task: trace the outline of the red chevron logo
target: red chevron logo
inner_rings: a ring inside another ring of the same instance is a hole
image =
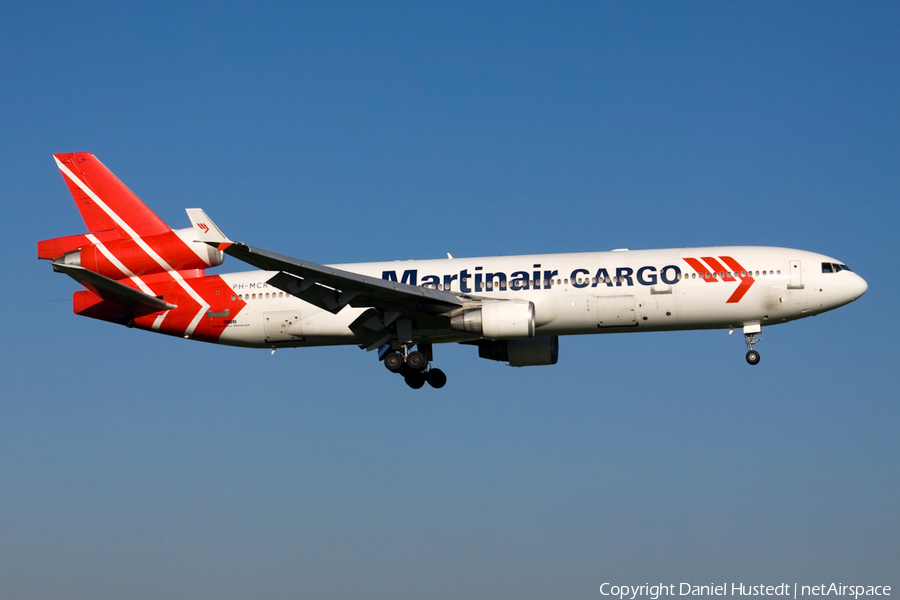
[[[208,225],[204,223],[198,223],[198,227],[204,232],[202,233],[208,233],[209,229]]]
[[[704,281],[711,283],[720,281],[733,282],[739,279],[740,283],[734,292],[728,299],[726,303],[736,303],[740,301],[755,281],[750,272],[734,259],[728,256],[717,257],[701,257],[702,261],[695,258],[688,258],[684,259]],[[728,266],[723,266],[722,261]]]

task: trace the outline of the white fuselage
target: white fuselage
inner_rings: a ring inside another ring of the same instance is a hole
[[[430,287],[481,298],[520,299],[534,303],[535,336],[766,326],[822,313],[853,301],[866,291],[865,281],[833,258],[806,251],[769,247],[714,247],[696,248],[403,261],[333,265],[343,270],[413,285]],[[348,326],[366,309],[347,307],[335,315],[287,294],[266,283],[276,272],[255,271],[220,275],[233,292],[233,300],[247,303],[229,319],[219,343],[258,347],[306,346],[359,343]],[[416,325],[415,340],[430,343],[478,340],[479,336],[423,322]],[[829,273],[823,264],[836,266]]]

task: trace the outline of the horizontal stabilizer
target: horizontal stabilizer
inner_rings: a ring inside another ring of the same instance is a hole
[[[65,273],[83,285],[99,297],[125,306],[155,312],[174,309],[178,306],[166,302],[159,298],[152,296],[82,267],[54,262],[53,267],[55,271]]]

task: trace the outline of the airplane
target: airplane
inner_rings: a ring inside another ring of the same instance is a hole
[[[745,339],[747,363],[757,365],[761,357],[754,348],[763,327],[813,316],[850,303],[865,294],[868,283],[839,260],[815,252],[775,247],[734,246],[465,258],[322,265],[273,253],[229,239],[201,209],[186,209],[192,227],[173,231],[90,152],[53,155],[88,229],[88,233],[38,241],[38,257],[83,285],[73,296],[74,313],[139,329],[205,342],[265,349],[351,344],[375,353],[389,371],[400,374],[411,388],[444,387],[448,377],[432,365],[434,344],[457,343],[477,346],[478,356],[518,367],[557,364],[560,336],[568,335],[710,329],[742,330]],[[222,264],[226,255],[247,263],[258,270],[210,275],[205,270]]]

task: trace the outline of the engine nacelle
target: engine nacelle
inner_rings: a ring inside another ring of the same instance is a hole
[[[479,308],[473,309],[451,318],[451,329],[479,334],[488,339],[524,338],[533,337],[535,332],[535,319],[533,302],[520,300],[498,300],[484,302]]]
[[[81,266],[87,269],[113,279],[121,279],[126,277],[119,265],[123,266],[136,276],[166,271],[139,243],[130,238],[103,242],[103,250],[95,244],[85,244],[80,249],[66,254],[62,261],[66,264]],[[204,243],[193,241],[196,236],[193,227],[142,238],[142,241],[171,268],[178,271],[200,269],[204,269],[222,264],[224,257],[223,253]],[[113,257],[119,264],[111,261],[109,255]]]
[[[518,367],[525,366],[552,365],[557,363],[559,348],[558,336],[543,336],[538,337],[504,340],[483,340],[478,343],[479,351],[479,357],[508,363],[512,366]]]

